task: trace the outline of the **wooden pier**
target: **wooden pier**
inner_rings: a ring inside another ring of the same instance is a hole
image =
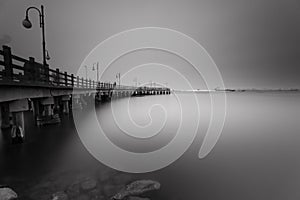
[[[34,113],[36,124],[41,125],[53,122],[60,122],[58,113],[62,112],[68,115],[71,107],[81,109],[83,105],[90,102],[85,99],[92,99],[93,103],[100,101],[104,101],[126,97],[148,95],[166,95],[171,93],[170,89],[165,87],[138,87],[119,85],[115,83],[103,82],[98,82],[61,71],[59,68],[53,69],[46,65],[36,62],[32,56],[27,59],[11,54],[11,48],[7,46],[3,46],[0,52],[0,119],[1,128],[9,128],[13,125],[19,126],[25,130],[24,117],[24,112],[30,110]]]

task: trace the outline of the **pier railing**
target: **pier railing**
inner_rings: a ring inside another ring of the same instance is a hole
[[[12,54],[10,47],[4,45],[0,51],[0,85],[15,85],[37,87],[41,87],[62,88],[91,89],[110,90],[112,89],[121,90],[144,89],[142,90],[154,89],[156,90],[167,89],[162,87],[161,88],[155,87],[139,87],[119,85],[115,83],[103,82],[97,82],[93,80],[77,76],[59,70],[59,68],[51,69],[48,65],[44,66],[43,64],[36,62],[33,57],[29,57],[29,60]]]
[[[59,68],[52,69],[47,65],[45,66],[35,61],[34,57],[29,57],[28,60],[12,54],[10,47],[4,45],[0,51],[0,84],[11,85],[22,85],[52,87],[75,88],[85,88],[96,89],[97,85],[96,81],[91,80],[87,79],[60,71]]]

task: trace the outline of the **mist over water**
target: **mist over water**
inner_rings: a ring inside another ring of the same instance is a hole
[[[167,144],[179,133],[180,121],[187,127],[184,131],[193,130],[199,120],[199,126],[195,140],[191,146],[180,159],[164,169],[149,173],[131,175],[134,179],[143,178],[151,178],[161,182],[162,187],[155,199],[254,199],[296,199],[300,197],[299,189],[300,181],[299,169],[300,165],[300,126],[299,122],[300,116],[300,94],[291,92],[273,93],[227,93],[227,114],[224,128],[221,136],[217,144],[208,156],[200,160],[198,154],[210,121],[210,101],[208,93],[198,94],[185,94],[150,96],[120,99],[97,106],[97,114],[99,123],[111,141],[123,149],[134,152],[147,152],[156,150]],[[18,150],[14,147],[4,143],[2,135],[0,152],[1,160],[0,180],[5,180],[7,184],[14,185],[20,190],[27,189],[21,187],[23,181],[30,185],[34,185],[34,181],[55,173],[73,171],[77,169],[87,173],[93,169],[108,169],[91,156],[79,139],[71,118],[65,117],[62,124],[58,125],[37,128],[32,125],[27,126],[28,140]],[[81,111],[83,116],[82,125],[90,127],[91,133],[86,133],[94,139],[92,135],[98,131],[89,121],[90,112]],[[147,139],[143,138],[134,138],[139,134],[152,137]],[[197,109],[195,102],[199,105],[199,114]],[[125,129],[131,135],[127,135],[124,131]],[[155,130],[158,134],[152,135]],[[210,95],[218,95],[217,92]]]

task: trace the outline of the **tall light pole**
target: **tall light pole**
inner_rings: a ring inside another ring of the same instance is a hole
[[[46,54],[46,50],[45,33],[45,28],[44,11],[44,7],[45,6],[41,5],[41,9],[39,9],[36,7],[32,6],[27,8],[26,13],[25,19],[24,19],[22,23],[25,28],[30,29],[32,26],[32,24],[30,20],[29,19],[29,15],[28,17],[29,10],[33,9],[37,11],[38,11],[39,15],[40,23],[40,27],[42,30],[42,41],[43,65],[46,66],[47,64],[46,59],[48,59],[49,61],[50,58],[47,51],[47,56]]]
[[[84,68],[85,66],[85,71],[86,79],[87,81],[87,76],[88,78],[87,73],[87,66],[85,64]]]
[[[94,62],[92,70],[95,71],[95,69],[94,64],[98,64],[96,65],[97,75],[97,82],[99,82],[99,62],[95,63]]]

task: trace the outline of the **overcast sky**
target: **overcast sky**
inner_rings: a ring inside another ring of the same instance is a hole
[[[0,44],[11,46],[14,54],[27,57],[32,56],[41,61],[40,30],[38,24],[38,17],[34,10],[29,13],[34,27],[30,30],[23,29],[21,23],[24,18],[26,8],[31,5],[39,6],[43,3],[46,13],[46,31],[47,45],[51,58],[49,62],[52,68],[58,67],[69,72],[75,73],[86,56],[97,44],[114,34],[129,29],[150,26],[169,28],[182,32],[193,38],[203,46],[215,61],[223,77],[225,86],[239,88],[245,87],[276,88],[300,87],[300,0],[180,0],[154,0],[150,1],[138,0],[125,0],[121,1],[113,0],[104,1],[98,0],[58,0],[46,1],[28,0],[24,1],[16,0],[0,0]],[[153,73],[148,73],[148,77],[140,74],[139,82],[153,81],[162,81],[173,83],[171,78],[162,73],[157,80]]]

